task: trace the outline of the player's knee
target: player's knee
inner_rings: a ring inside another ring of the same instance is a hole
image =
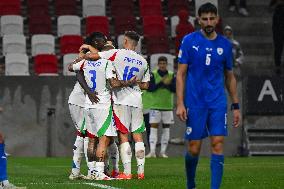
[[[212,153],[217,154],[219,154],[223,152],[223,143],[222,142],[218,142],[216,143],[212,143],[211,147],[212,149]]]
[[[4,143],[4,136],[1,132],[0,135],[0,143]]]
[[[200,152],[200,145],[196,143],[190,143],[188,147],[188,152],[193,156],[198,156]]]

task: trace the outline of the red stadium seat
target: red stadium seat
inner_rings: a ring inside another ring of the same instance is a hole
[[[145,37],[145,38],[147,53],[149,55],[157,53],[169,53],[169,46],[168,37],[162,36],[154,36],[150,37]]]
[[[66,15],[75,15],[77,14],[76,5],[76,0],[55,0],[55,12],[57,16]]]
[[[134,4],[133,0],[111,0],[111,12],[112,16],[133,16],[134,12],[133,9],[134,11]]]
[[[128,31],[133,30],[131,31],[136,31],[136,19],[133,15],[131,16],[118,16],[114,17],[115,25],[115,35],[117,36],[121,34],[124,34],[125,31]]]
[[[19,0],[0,0],[0,15],[20,15],[21,13],[21,1]]]
[[[45,15],[49,15],[48,2],[49,4],[48,0],[27,0],[28,14],[28,15],[32,16]]]
[[[57,74],[58,72],[58,61],[56,55],[45,54],[41,54],[34,57],[34,70],[37,75],[44,74]]]
[[[109,22],[108,17],[104,16],[90,16],[86,18],[86,35],[92,34],[91,33],[96,31],[97,32],[101,32],[107,36],[109,36]]]
[[[165,20],[163,16],[147,16],[143,17],[143,26],[144,36],[166,36],[166,24]]]
[[[158,15],[162,15],[162,8],[161,1],[159,0],[140,0],[140,16],[145,17],[143,16]]]
[[[64,55],[70,53],[78,53],[78,50],[83,43],[83,38],[79,35],[65,35],[60,38],[60,49],[61,55]]]
[[[183,9],[188,10],[189,10],[189,7],[188,0],[168,0],[168,12],[170,16],[172,16],[177,15],[179,11]]]
[[[52,22],[50,17],[46,15],[39,15],[37,16],[30,16],[29,19],[29,32],[31,35],[34,34],[51,34],[52,32]]]

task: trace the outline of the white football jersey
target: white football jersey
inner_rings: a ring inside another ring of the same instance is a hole
[[[91,91],[99,93],[97,95],[99,99],[99,103],[92,103],[89,98],[86,94],[86,99],[85,108],[101,108],[103,109],[108,108],[111,104],[111,98],[110,87],[108,86],[107,79],[114,78],[116,77],[115,74],[113,66],[111,62],[105,59],[100,59],[96,61],[89,61],[83,60],[73,65],[73,69],[74,71],[79,70],[83,70],[84,72],[85,79],[87,83],[91,90]]]
[[[80,86],[79,82],[76,82],[74,87],[70,95],[68,100],[68,104],[73,104],[81,107],[85,107],[85,101],[86,99],[83,88]]]
[[[149,67],[147,62],[142,56],[138,54],[134,51],[126,49],[114,49],[98,53],[101,58],[107,59],[112,61],[118,80],[130,80],[134,76],[136,76],[138,80],[143,81],[141,82],[146,82],[150,81]],[[113,89],[113,100],[115,104],[127,105],[129,106],[143,108],[142,101],[142,95],[141,97],[142,92],[137,84],[136,86],[130,87],[125,87],[117,89]]]

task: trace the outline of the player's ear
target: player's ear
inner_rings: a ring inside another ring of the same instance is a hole
[[[217,23],[217,25],[220,21],[220,17],[217,15],[216,19]]]
[[[201,25],[200,19],[201,19],[198,15],[197,20],[199,25]]]

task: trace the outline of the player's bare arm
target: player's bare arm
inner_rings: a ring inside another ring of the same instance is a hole
[[[186,121],[187,117],[187,114],[186,109],[184,103],[184,91],[185,79],[187,71],[187,64],[178,64],[178,69],[176,79],[176,85],[177,103],[177,107],[176,114],[182,121]]]
[[[84,76],[84,72],[83,71],[79,71],[76,75],[77,80],[82,88],[83,88],[85,92],[88,96],[91,102],[94,103],[98,103],[99,101],[99,99],[97,95],[97,92],[92,92],[89,87],[86,81]]]
[[[113,88],[117,88],[128,87],[136,83],[136,77],[135,77],[131,78],[132,79],[126,81],[122,80],[118,80],[117,78],[113,78],[109,79],[110,86]]]
[[[143,90],[147,90],[149,87],[149,82],[142,82],[138,81],[137,84],[138,84],[140,89]]]
[[[99,51],[95,48],[90,45],[83,44],[79,49],[79,51],[81,52],[86,49],[90,51],[90,53],[85,54],[81,53],[80,52],[79,57],[82,59],[91,60],[97,60],[101,58],[98,53]]]
[[[233,73],[233,71],[230,71],[226,70],[225,73],[225,81],[226,87],[228,91],[231,98],[232,103],[234,104],[238,104],[239,102],[237,94],[237,83],[235,77]],[[240,110],[238,109],[233,109],[233,126],[236,127],[240,126],[241,117]]]

